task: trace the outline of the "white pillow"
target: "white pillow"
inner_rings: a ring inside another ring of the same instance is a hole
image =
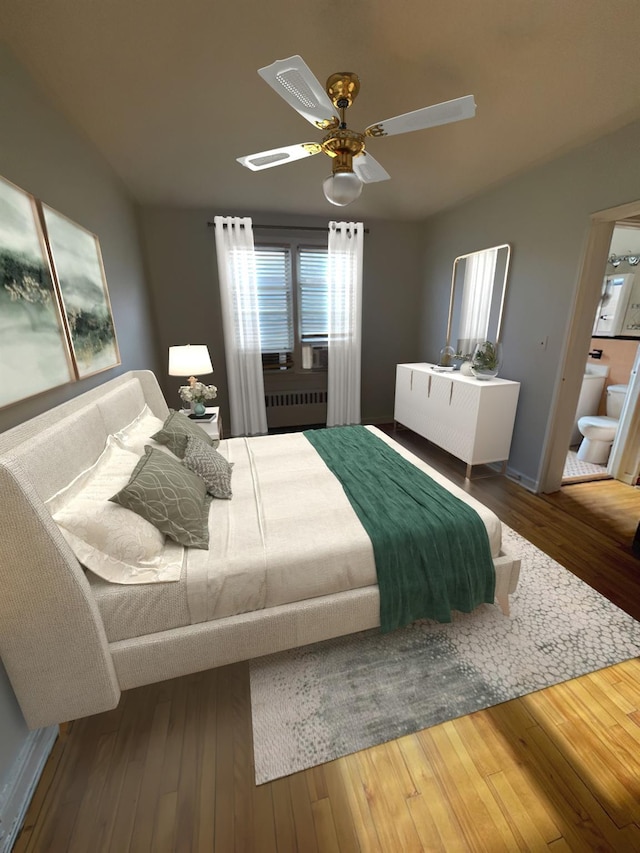
[[[164,537],[154,526],[137,514],[108,500],[126,486],[139,457],[130,451],[121,448],[113,436],[109,436],[105,449],[94,465],[79,475],[64,489],[54,495],[46,503],[62,533],[80,562],[93,572],[108,581],[123,584],[137,584],[180,580],[184,547]]]
[[[144,446],[149,445],[153,447],[170,453],[167,447],[150,439],[152,435],[162,429],[164,421],[153,414],[146,404],[141,413],[129,424],[113,436],[120,446],[140,456],[144,456]]]

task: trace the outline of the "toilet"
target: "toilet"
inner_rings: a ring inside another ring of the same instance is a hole
[[[579,460],[596,464],[606,465],[616,433],[628,385],[614,384],[606,387],[606,416],[588,415],[581,417],[578,421],[578,428],[583,437],[577,455]]]

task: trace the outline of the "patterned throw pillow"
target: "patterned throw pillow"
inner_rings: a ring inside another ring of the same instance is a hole
[[[209,537],[208,526],[208,514],[211,498],[207,495],[205,483],[176,459],[156,449],[146,446],[145,456],[140,458],[132,473],[129,483],[114,496],[110,500],[138,514],[172,539],[183,545],[208,550]]]
[[[188,437],[193,437],[210,446],[212,445],[212,440],[204,430],[182,413],[171,410],[161,429],[150,437],[161,444],[167,445],[171,451],[179,458],[184,457]]]
[[[230,483],[233,464],[228,462],[217,450],[196,438],[190,437],[187,441],[184,457],[185,466],[202,478],[210,495],[216,498],[229,499],[233,496]]]

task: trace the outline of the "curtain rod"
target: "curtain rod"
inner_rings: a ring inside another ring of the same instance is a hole
[[[312,226],[290,226],[253,224],[253,229],[261,229],[265,230],[269,229],[274,230],[297,231],[318,231],[325,232],[329,230],[328,227]],[[213,227],[215,223],[208,220],[207,224],[209,227]],[[369,233],[369,229],[365,227],[364,234]]]

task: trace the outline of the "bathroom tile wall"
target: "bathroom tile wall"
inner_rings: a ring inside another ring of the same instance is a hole
[[[608,365],[610,369],[606,384],[627,384],[630,373],[640,341],[636,340],[627,340],[600,338],[593,338],[589,349],[603,349],[602,359],[594,363]],[[604,393],[600,403],[599,414],[605,414],[605,396]]]

